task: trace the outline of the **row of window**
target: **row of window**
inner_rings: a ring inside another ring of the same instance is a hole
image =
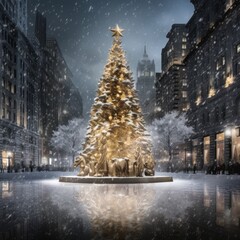
[[[9,30],[7,33],[7,31],[3,29],[2,32],[2,39],[6,41],[7,43],[8,41],[8,43],[12,48],[16,48],[16,42],[13,38],[9,33]]]
[[[213,113],[214,114],[211,114],[209,113],[211,112],[207,111],[202,114],[202,125],[209,124],[211,121],[212,120],[212,122],[218,123],[221,119],[223,122],[226,118],[226,108],[224,104],[221,108],[217,107],[215,109]],[[212,119],[211,116],[212,115]]]
[[[17,119],[16,118],[16,112],[12,112],[11,110],[7,108],[7,110],[3,105],[2,112],[2,119],[6,119],[15,123],[16,123]]]
[[[14,129],[6,127],[5,126],[2,130],[2,138],[12,139],[16,139],[16,131]],[[37,145],[37,139],[33,136],[29,136],[28,141],[28,143],[35,145]],[[24,145],[21,145],[22,152],[24,149]],[[19,135],[20,137],[23,136],[21,133]]]
[[[8,80],[4,79],[2,81],[2,87],[6,89],[8,91],[14,94],[16,94],[17,88],[16,90],[16,85],[11,82],[12,81],[6,81]]]
[[[16,64],[17,59],[15,53],[13,56],[12,52],[8,49],[9,48],[3,47],[2,57],[5,57],[7,60],[12,61]]]
[[[230,76],[226,76],[226,74],[224,70],[223,72],[216,74],[213,84],[214,90],[218,90],[218,89],[228,85],[225,84],[227,84],[228,78],[234,78]],[[208,82],[204,84],[203,84],[198,88],[197,93],[196,99],[198,99],[200,96],[202,100],[208,98],[210,93],[210,83]],[[240,61],[238,62],[236,62],[233,67],[233,76],[238,76],[240,73]],[[194,86],[192,87],[196,89],[197,86]],[[195,83],[196,84],[194,80],[193,83]],[[232,79],[231,81],[233,81]]]
[[[10,108],[15,109],[17,108],[17,105],[16,100],[15,100],[10,97],[6,97],[4,93],[2,93],[2,104],[5,105]]]
[[[14,17],[15,12],[15,8],[13,7],[15,7],[13,3],[11,1],[5,0],[1,0],[1,2],[5,9],[11,17]]]
[[[217,123],[221,121],[225,121],[226,119],[226,110],[227,112],[226,106],[224,103],[221,107],[217,107],[215,108],[213,113],[211,115],[209,111],[206,111],[202,113],[202,121],[201,119],[202,125],[209,124],[212,119],[212,122]],[[240,98],[237,98],[235,101],[235,108],[233,112],[234,115],[239,116],[240,116]]]

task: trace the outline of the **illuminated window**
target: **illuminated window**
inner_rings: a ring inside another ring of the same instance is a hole
[[[182,91],[182,96],[183,98],[187,98],[187,91]]]
[[[149,71],[145,71],[144,74],[144,76],[148,76],[146,77],[150,76]]]
[[[223,65],[224,67],[226,63],[226,59],[225,56],[223,56],[219,59],[218,60],[216,63],[216,70],[219,70]]]
[[[187,81],[188,80],[184,79],[182,81],[182,86],[187,86]]]
[[[238,137],[240,137],[240,127],[239,127],[235,129],[236,135]]]
[[[186,44],[182,44],[182,49],[186,49]]]
[[[182,42],[187,42],[187,41],[186,37],[183,37],[182,40]]]
[[[210,136],[207,136],[203,138],[204,155],[204,165],[205,165],[209,164],[210,160]]]
[[[226,64],[226,60],[224,55],[222,58],[222,65],[224,66]]]
[[[236,52],[239,53],[240,53],[240,43],[238,43],[236,47]]]

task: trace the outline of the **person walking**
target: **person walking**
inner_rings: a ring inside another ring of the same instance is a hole
[[[194,164],[193,168],[193,172],[195,175],[196,171],[196,167],[197,168],[196,164]]]

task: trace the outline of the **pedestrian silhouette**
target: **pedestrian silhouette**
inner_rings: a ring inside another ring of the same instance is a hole
[[[193,168],[193,172],[195,175],[196,171],[196,167],[197,168],[196,164],[194,164]]]

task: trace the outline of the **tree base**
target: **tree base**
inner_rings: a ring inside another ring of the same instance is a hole
[[[130,184],[149,183],[168,182],[172,182],[174,178],[170,177],[160,176],[155,176],[135,177],[88,177],[70,176],[63,176],[59,178],[59,182],[76,183],[85,183],[94,184],[92,183],[99,184]]]

